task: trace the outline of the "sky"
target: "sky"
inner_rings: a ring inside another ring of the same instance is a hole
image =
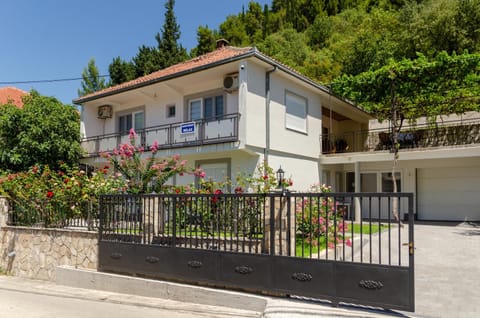
[[[161,31],[164,22],[165,6],[166,0],[0,0],[0,87],[11,86],[28,91],[34,89],[43,95],[55,97],[65,104],[72,104],[72,100],[78,96],[77,90],[81,87],[81,73],[93,57],[101,75],[108,75],[108,66],[116,55],[128,61],[136,54],[140,45],[156,46],[155,34]],[[189,51],[197,45],[196,32],[199,25],[206,26],[216,30],[228,15],[241,13],[243,5],[246,9],[250,0],[176,0],[174,10],[181,34],[179,43]],[[271,0],[255,0],[262,5],[271,4]],[[55,80],[78,78],[71,81],[57,81]],[[53,80],[46,83],[31,82]]]

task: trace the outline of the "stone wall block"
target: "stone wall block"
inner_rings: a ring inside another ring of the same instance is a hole
[[[16,276],[28,278],[47,280],[55,280],[55,268],[60,265],[68,265],[93,269],[97,269],[98,251],[98,234],[94,232],[84,232],[72,230],[48,229],[4,226],[0,230],[0,267],[5,270]],[[14,257],[7,256],[13,252],[14,252]]]

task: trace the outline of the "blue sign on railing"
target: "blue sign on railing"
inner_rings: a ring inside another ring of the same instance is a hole
[[[191,122],[193,123],[186,123],[181,125],[181,134],[195,133],[195,123]]]

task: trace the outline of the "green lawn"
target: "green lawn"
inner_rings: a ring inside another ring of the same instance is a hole
[[[299,257],[309,258],[313,255],[318,254],[318,252],[324,250],[327,244],[324,236],[319,238],[319,242],[317,238],[314,245],[310,244],[303,239],[297,237],[296,242],[296,256]],[[381,225],[375,224],[362,223],[362,225],[358,224],[353,224],[353,233],[365,235],[374,234],[384,230],[388,229],[388,225],[382,224]],[[345,237],[347,238],[351,237],[352,229],[350,228],[351,224],[348,223],[349,227],[348,231],[345,231]],[[337,246],[343,246],[342,243]]]

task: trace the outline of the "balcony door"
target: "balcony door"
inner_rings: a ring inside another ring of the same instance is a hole
[[[188,120],[195,121],[203,119],[210,120],[214,119],[218,119],[224,116],[225,111],[224,102],[224,95],[217,95],[215,96],[211,96],[193,99],[189,100],[188,107]]]
[[[140,134],[145,127],[145,120],[144,111],[134,111],[136,112],[126,113],[118,116],[118,130],[121,136],[121,143],[129,143],[129,133],[132,128],[136,131],[138,135],[137,140],[135,140],[136,145],[141,145]]]

